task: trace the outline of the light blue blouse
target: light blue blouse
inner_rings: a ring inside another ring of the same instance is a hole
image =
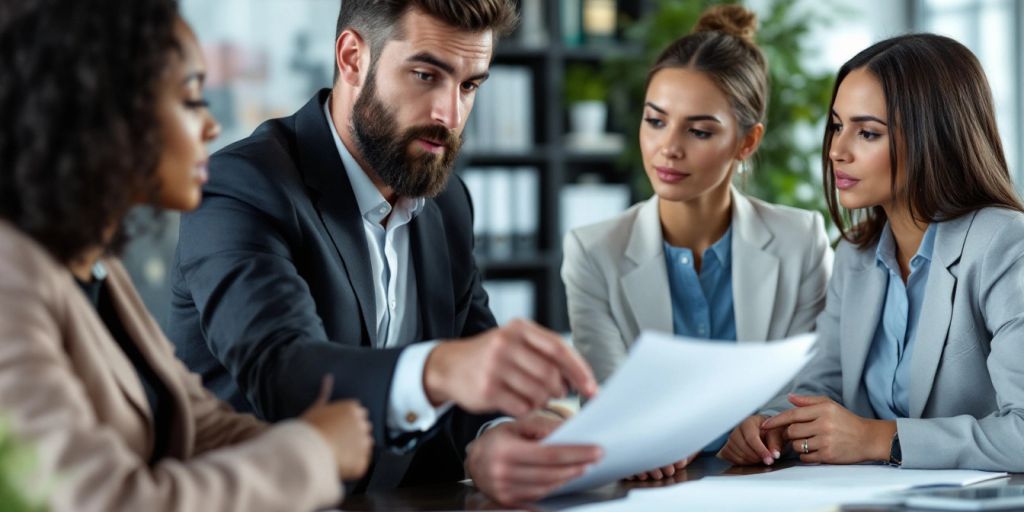
[[[692,250],[673,246],[664,241],[664,252],[671,294],[673,317],[673,330],[676,335],[705,339],[735,341],[737,337],[733,304],[731,246],[731,226],[721,239],[705,250],[699,274],[695,269]],[[730,432],[727,432],[703,449],[703,453],[716,453],[725,443]]]
[[[934,245],[935,231],[934,223],[927,228],[916,254],[910,261],[910,273],[904,285],[896,257],[895,241],[890,226],[886,223],[876,250],[876,264],[887,273],[888,283],[880,320],[866,362],[864,381],[869,400],[878,418],[883,419],[905,418],[909,416],[909,403],[910,367],[918,321],[925,294]]]

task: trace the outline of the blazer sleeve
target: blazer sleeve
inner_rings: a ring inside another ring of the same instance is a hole
[[[915,419],[897,419],[897,427],[901,444],[904,467],[932,469],[943,468],[958,468],[997,471],[1024,472],[1024,352],[1024,229],[997,229],[984,253],[981,270],[978,303],[988,332],[992,334],[987,365],[998,409],[985,417],[977,418],[969,415],[941,418]]]
[[[388,445],[385,432],[388,396],[401,349],[369,349],[360,346],[359,340],[329,340],[309,287],[297,268],[290,246],[303,243],[297,225],[295,208],[280,184],[270,181],[250,160],[230,153],[217,156],[217,172],[231,173],[207,188],[201,208],[182,217],[176,269],[179,283],[186,286],[199,313],[200,326],[210,351],[235,379],[239,387],[261,417],[273,421],[298,416],[315,400],[325,375],[334,374],[333,398],[356,398],[368,409],[378,446]],[[285,164],[267,161],[268,166]]]
[[[298,421],[287,422],[259,436],[229,447],[213,447],[189,460],[164,459],[152,467],[129,448],[116,430],[98,420],[90,399],[90,391],[76,375],[64,347],[63,306],[37,285],[7,286],[0,290],[0,407],[11,423],[15,435],[34,448],[39,478],[51,484],[49,508],[56,511],[166,510],[171,511],[215,510],[234,511],[306,510],[337,503],[342,494],[330,448],[311,427]]]
[[[820,213],[815,212],[812,216],[812,222],[811,233],[813,237],[806,260],[806,265],[802,268],[795,313],[786,334],[788,336],[809,332],[814,330],[817,318],[825,306],[828,285],[833,263],[833,255]]]
[[[853,247],[844,241],[840,244],[831,279],[828,284],[824,310],[819,313],[815,325],[817,339],[811,359],[794,380],[792,388],[792,393],[804,395],[822,395],[827,396],[837,402],[842,404],[842,379],[841,356],[839,330],[843,291],[846,282],[843,266],[846,259],[854,257]],[[764,406],[760,413],[771,416],[793,407],[788,401],[786,393],[782,393]]]
[[[587,252],[575,231],[566,234],[563,244],[564,259],[561,274],[565,286],[569,320],[575,346],[590,365],[598,382],[603,382],[625,361],[628,355],[627,344],[612,316],[609,297],[610,291],[606,285],[606,280]]]

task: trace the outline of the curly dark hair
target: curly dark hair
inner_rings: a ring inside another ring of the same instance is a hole
[[[104,245],[116,253],[125,241],[124,217],[140,199],[156,198],[156,173],[161,144],[156,116],[156,96],[174,48],[180,48],[173,31],[178,15],[177,0],[40,0],[26,1],[0,0],[0,135],[0,215],[46,247],[60,261],[68,263],[88,248]],[[114,240],[107,240],[111,226],[118,227]]]

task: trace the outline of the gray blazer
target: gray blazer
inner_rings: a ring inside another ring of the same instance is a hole
[[[573,230],[565,236],[562,277],[566,287],[569,315],[574,344],[591,365],[598,380],[603,381],[625,360],[629,348],[643,329],[673,333],[672,303],[663,249],[663,238],[655,195],[611,220]],[[737,337],[741,341],[759,342],[812,330],[815,318],[824,307],[825,293],[832,263],[832,254],[820,214],[766,203],[743,195],[733,190],[732,226],[733,292]]]
[[[912,357],[909,397],[910,418],[896,420],[905,468],[954,468],[1024,472],[1024,214],[1000,208],[987,208],[937,225],[934,251]],[[886,271],[875,265],[875,245],[861,250],[844,241],[838,247],[833,279],[829,287],[826,309],[817,320],[818,341],[816,354],[797,379],[794,391],[799,394],[827,395],[861,417],[875,418],[863,382],[864,365],[881,315],[886,288]],[[765,411],[770,415],[788,407],[781,400]]]

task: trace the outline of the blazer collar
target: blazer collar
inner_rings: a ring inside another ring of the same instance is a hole
[[[135,343],[146,362],[168,390],[175,403],[176,412],[171,420],[174,424],[170,430],[169,454],[185,458],[190,457],[195,433],[194,425],[186,419],[192,417],[191,404],[176,378],[176,368],[170,365],[171,352],[160,353],[153,350],[161,344],[169,343],[137,294],[120,262],[112,258],[106,258],[102,262],[108,272],[106,283],[109,287],[110,299],[127,334]],[[134,369],[125,356],[115,365],[121,385],[131,390],[129,394],[138,393],[132,400],[141,400],[146,419],[152,427],[153,415]]]
[[[967,235],[975,216],[973,212],[956,219],[938,223],[936,227],[932,260],[926,287],[927,292],[920,313],[911,362],[911,380],[909,394],[909,415],[913,418],[922,417],[947,338],[952,315],[953,295],[956,289],[956,278],[950,269],[960,261]],[[842,353],[844,401],[853,412],[864,415],[871,413],[862,379],[867,356],[882,314],[887,284],[887,270],[876,264],[876,245],[859,251],[858,264],[852,267],[842,296],[843,303],[859,308],[856,313],[840,316],[840,344]]]
[[[639,206],[633,223],[629,240],[626,247],[625,256],[636,265],[633,269],[626,271],[620,279],[620,284],[633,312],[640,330],[648,329],[671,334],[674,329],[673,325],[671,295],[664,258],[663,238],[658,207],[658,197],[655,195]]]
[[[934,243],[933,258],[926,287],[927,292],[921,309],[911,362],[909,398],[909,415],[916,418],[922,416],[933,386],[934,380],[947,339],[952,315],[953,303],[957,280],[951,270],[961,259],[968,232],[976,215],[976,211],[964,216],[937,224]]]
[[[457,335],[454,323],[455,315],[455,306],[452,288],[452,278],[446,232],[440,208],[434,200],[427,200],[421,212],[410,224],[410,243],[412,261],[415,271],[423,339],[429,340],[453,337]],[[450,182],[448,186],[456,186]]]
[[[360,209],[323,111],[323,106],[330,93],[330,89],[322,89],[293,116],[299,169],[305,183],[313,192],[312,199],[343,263],[349,280],[356,295],[363,321],[365,345],[374,346],[376,342],[374,289],[368,249]]]
[[[733,301],[737,341],[765,341],[769,337],[776,299],[781,262],[777,256],[765,249],[774,237],[770,227],[766,224],[747,197],[732,189],[732,213],[733,245],[732,253],[733,291]]]

